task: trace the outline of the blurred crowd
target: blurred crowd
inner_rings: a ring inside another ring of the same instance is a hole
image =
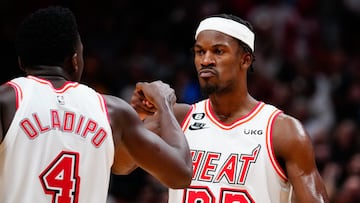
[[[360,32],[357,28],[360,23],[360,1],[356,0],[187,0],[177,1],[105,0],[101,1],[89,0],[47,0],[26,1],[14,0],[1,0],[0,7],[2,8],[0,41],[2,49],[2,63],[1,82],[21,74],[18,68],[13,46],[14,34],[18,23],[27,13],[39,7],[54,4],[60,4],[70,7],[76,14],[84,45],[85,67],[83,82],[103,93],[116,95],[128,101],[137,81],[149,81],[160,79],[170,84],[176,91],[178,102],[192,103],[201,99],[191,51],[194,40],[194,33],[198,22],[205,16],[217,13],[231,13],[250,21],[254,27],[256,35],[254,72],[249,73],[249,91],[256,98],[275,105],[287,113],[301,120],[311,137],[314,144],[317,165],[326,185],[331,201],[335,203],[360,203],[360,38]],[[127,176],[112,176],[109,199],[110,203],[166,203],[167,189],[140,168]]]

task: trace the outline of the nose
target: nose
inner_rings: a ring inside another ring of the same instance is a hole
[[[203,56],[201,62],[203,66],[206,66],[215,64],[215,60],[213,54],[209,51],[207,51]]]

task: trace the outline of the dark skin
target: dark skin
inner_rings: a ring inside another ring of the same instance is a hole
[[[236,120],[246,115],[254,108],[258,101],[249,94],[247,86],[247,72],[252,62],[252,55],[244,50],[239,44],[236,39],[217,31],[202,31],[199,35],[194,46],[195,56],[194,60],[201,88],[216,89],[209,94],[212,109],[219,120],[226,124],[230,124]],[[310,138],[299,121],[291,116],[282,113],[276,118],[273,128],[273,145],[276,157],[279,162],[283,164],[283,168],[294,188],[295,195],[297,203],[322,202],[329,202],[324,185],[317,169],[314,158],[314,152]],[[142,118],[148,117],[156,111],[156,107],[146,102],[146,98],[142,97],[138,90],[134,92],[131,103]],[[188,104],[176,104],[173,108],[179,124],[182,122],[190,108]]]
[[[113,137],[115,149],[114,163],[112,167],[112,172],[116,174],[129,174],[134,168],[134,163],[141,167],[159,180],[168,187],[175,188],[183,188],[189,185],[191,181],[192,171],[192,165],[188,145],[183,133],[173,113],[172,107],[176,100],[174,90],[164,83],[157,81],[153,83],[138,83],[137,88],[141,90],[148,101],[157,108],[160,121],[160,126],[166,126],[160,131],[158,135],[146,129],[143,123],[139,118],[135,110],[127,103],[121,99],[114,96],[104,95],[106,101]],[[45,79],[51,82],[55,88],[62,87],[65,83],[70,81],[74,82],[79,81],[83,70],[83,49],[80,37],[76,51],[73,56],[65,59],[62,67],[58,66],[41,66],[25,67],[19,57],[20,68],[25,71],[26,75],[30,75]],[[14,89],[10,86],[5,84],[0,87],[0,136],[1,144],[16,112],[16,97]]]

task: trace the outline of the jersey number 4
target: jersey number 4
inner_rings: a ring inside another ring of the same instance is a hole
[[[76,203],[78,202],[80,178],[78,175],[79,165],[79,153],[69,152],[63,151],[57,156],[39,176],[41,182],[45,193],[52,196],[52,203]]]

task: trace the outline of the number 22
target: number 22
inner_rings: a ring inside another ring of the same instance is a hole
[[[215,203],[216,201],[215,197],[207,186],[192,186],[184,190],[184,196],[185,194],[184,202],[189,203]],[[230,189],[222,188],[220,192],[220,196],[219,203],[253,203],[255,202],[250,195],[246,190],[238,189]]]

